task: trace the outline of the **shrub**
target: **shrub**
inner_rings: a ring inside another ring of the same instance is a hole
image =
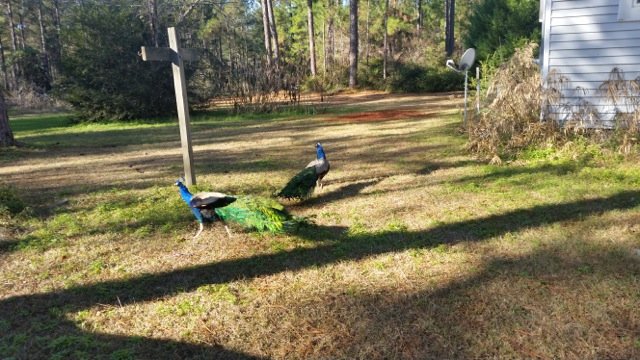
[[[445,68],[428,68],[415,64],[404,64],[400,63],[395,66],[389,80],[389,90],[396,92],[414,93],[423,92],[442,92],[464,90],[464,75]]]
[[[129,3],[123,2],[93,3],[88,2],[82,6],[70,8],[68,26],[64,27],[62,33],[64,47],[62,54],[62,79],[57,86],[57,94],[77,109],[82,120],[119,120],[153,116],[175,111],[175,101],[173,91],[170,66],[165,62],[145,62],[137,55],[141,45],[145,44],[145,26]]]
[[[3,208],[11,214],[16,214],[24,210],[25,206],[22,200],[20,199],[12,188],[5,186],[0,186],[0,213]]]
[[[511,59],[500,67],[493,78],[487,94],[489,104],[486,110],[469,123],[468,127],[469,139],[469,147],[472,151],[488,157],[511,157],[523,149],[555,139],[559,134],[557,124],[552,121],[541,121],[540,116],[542,93],[540,70],[532,59],[538,44],[530,43],[524,47],[518,49]]]
[[[540,38],[539,11],[539,1],[529,0],[483,0],[474,2],[468,21],[464,42],[467,47],[474,47],[477,52],[477,60],[483,62],[491,57],[506,59],[513,55],[516,49],[529,42]]]
[[[570,81],[566,76],[552,71],[546,81],[546,86],[542,88],[539,67],[532,61],[537,44],[531,43],[517,50],[513,57],[498,69],[490,84],[487,94],[488,108],[468,124],[469,141],[468,145],[471,150],[483,156],[492,157],[497,160],[504,157],[513,157],[525,149],[531,150],[542,144],[554,144],[560,149],[571,143],[583,142],[626,155],[632,155],[637,151],[640,127],[640,79],[626,80],[621,70],[614,68],[611,72],[608,80],[603,82],[599,89],[610,102],[615,105],[619,112],[615,117],[616,125],[613,129],[602,128],[598,123],[599,117],[597,109],[591,104],[584,100],[574,103],[565,99],[562,92]],[[568,112],[567,118],[560,124],[552,119],[540,119],[540,109],[548,104],[561,107]]]

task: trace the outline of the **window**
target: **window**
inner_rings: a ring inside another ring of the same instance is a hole
[[[619,0],[619,4],[618,19],[620,21],[640,21],[640,0]]]

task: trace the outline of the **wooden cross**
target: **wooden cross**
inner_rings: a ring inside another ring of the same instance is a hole
[[[141,47],[141,55],[144,61],[172,61],[172,66],[175,92],[179,123],[182,150],[186,185],[189,186],[197,184],[193,165],[193,154],[189,121],[189,113],[184,68],[183,61],[193,61],[198,59],[198,52],[194,49],[180,48],[177,32],[175,27],[169,27],[168,30],[170,48],[148,47]]]

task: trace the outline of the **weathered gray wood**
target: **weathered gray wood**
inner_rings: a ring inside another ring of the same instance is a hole
[[[193,164],[193,152],[191,142],[190,122],[184,70],[183,60],[181,56],[176,56],[172,62],[172,66],[179,123],[184,167],[187,186],[196,185],[196,179]],[[170,48],[179,55],[180,51],[179,39],[175,27],[168,28]]]
[[[143,46],[141,49],[141,54],[143,61],[172,61],[172,57],[173,51],[169,48],[165,48],[147,47]]]
[[[196,185],[196,180],[193,162],[193,154],[191,138],[189,113],[186,86],[186,80],[183,61],[195,61],[198,56],[198,51],[194,49],[185,49],[180,47],[178,35],[175,26],[168,28],[170,48],[142,47],[140,54],[144,61],[171,61],[173,74],[180,133],[183,158],[185,181],[187,186]]]
[[[174,62],[177,55],[179,55],[183,60],[188,62],[197,60],[199,56],[199,51],[195,49],[185,48],[181,48],[177,54],[173,49],[169,48],[143,47],[141,49],[141,55],[144,61],[169,61]]]

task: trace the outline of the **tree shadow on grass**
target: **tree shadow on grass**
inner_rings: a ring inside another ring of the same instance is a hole
[[[450,181],[452,183],[465,183],[479,181],[492,181],[522,175],[529,175],[545,173],[550,175],[561,176],[576,172],[582,167],[579,163],[573,162],[566,162],[568,163],[550,164],[544,164],[540,166],[530,167],[502,167],[491,169],[490,173],[476,176],[469,176]]]
[[[335,190],[328,192],[320,192],[318,195],[318,189],[316,189],[316,196],[299,203],[291,205],[292,208],[306,208],[313,207],[318,205],[341,200],[357,196],[361,191],[370,186],[377,184],[383,178],[377,178],[364,181],[358,182],[343,186]]]
[[[428,175],[435,171],[443,169],[448,169],[462,167],[470,165],[481,165],[482,163],[478,161],[474,160],[464,160],[466,161],[446,162],[439,161],[433,162],[428,162],[420,169],[415,174],[422,175]]]
[[[14,250],[19,243],[19,241],[11,239],[7,240],[0,240],[0,255],[1,255],[6,252],[10,252]]]
[[[559,204],[543,205],[502,214],[442,225],[428,230],[412,232],[402,231],[391,231],[350,235],[342,229],[327,231],[320,226],[317,231],[306,231],[300,235],[322,243],[314,248],[297,248],[292,250],[195,266],[166,272],[149,274],[130,279],[105,281],[100,283],[76,286],[64,290],[10,297],[0,301],[0,314],[5,314],[6,319],[0,325],[15,335],[0,341],[0,355],[8,357],[52,357],[56,352],[50,346],[64,337],[74,336],[89,339],[78,345],[74,343],[67,346],[65,351],[76,349],[93,357],[120,349],[129,338],[107,336],[82,330],[66,318],[65,314],[80,311],[99,304],[125,305],[154,300],[194,290],[203,285],[225,283],[243,279],[248,279],[345,261],[355,261],[377,255],[413,249],[431,248],[440,244],[485,240],[509,232],[577,219],[613,210],[631,209],[640,205],[640,191],[626,191],[604,198],[590,199]],[[149,358],[160,352],[167,351],[168,357],[175,353],[174,358],[199,357],[202,352],[227,350],[193,344],[136,337],[136,346],[132,350],[134,358]],[[227,356],[239,358],[246,355],[230,352]]]
[[[480,268],[470,276],[457,278],[442,287],[420,288],[398,284],[397,288],[407,291],[379,291],[353,290],[358,296],[333,290],[300,304],[293,304],[286,310],[294,314],[306,314],[305,308],[313,308],[315,312],[330,314],[343,320],[337,329],[331,318],[319,319],[315,325],[317,332],[325,334],[324,341],[332,343],[337,354],[331,354],[336,358],[385,358],[392,354],[403,354],[398,358],[423,359],[533,358],[616,359],[639,358],[640,349],[632,344],[637,336],[638,318],[628,318],[633,309],[635,279],[640,273],[640,265],[637,260],[608,247],[591,248],[590,255],[576,257],[560,245],[547,247],[520,256],[507,258],[497,257],[486,260]],[[608,291],[591,293],[589,289],[605,286]],[[623,302],[619,305],[613,296],[619,293]],[[417,258],[418,266],[429,266]],[[581,306],[589,301],[590,307]]]

